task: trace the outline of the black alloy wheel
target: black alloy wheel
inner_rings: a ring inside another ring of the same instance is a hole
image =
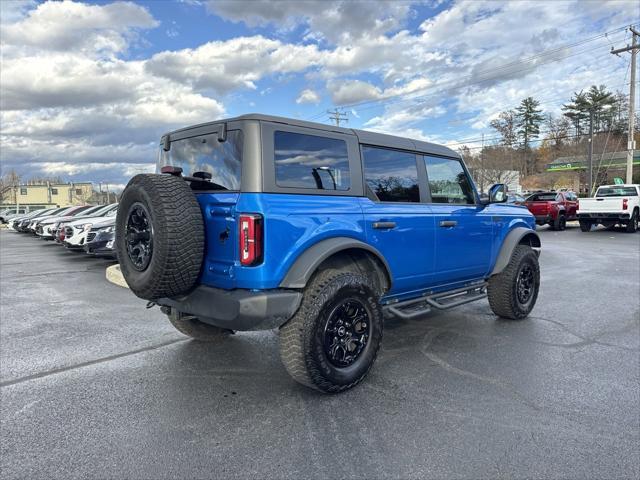
[[[330,314],[324,329],[324,352],[329,362],[337,368],[343,368],[352,365],[359,357],[367,345],[370,333],[370,319],[366,308],[358,299],[348,299],[335,307]]]
[[[153,255],[153,226],[150,215],[146,207],[141,202],[137,202],[131,205],[127,215],[125,237],[128,257],[134,269],[141,272],[147,268]]]
[[[532,267],[528,264],[524,264],[518,274],[516,285],[518,302],[522,305],[526,305],[530,301],[534,291],[535,281],[535,275]]]

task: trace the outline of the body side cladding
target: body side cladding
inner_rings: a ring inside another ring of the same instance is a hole
[[[311,277],[316,270],[322,263],[333,255],[340,252],[356,250],[367,251],[376,257],[384,268],[387,278],[388,288],[390,288],[392,281],[391,271],[387,262],[379,251],[373,247],[361,241],[352,238],[344,237],[336,237],[321,241],[305,250],[295,261],[279,285],[280,288],[304,288]]]
[[[540,239],[538,235],[534,230],[524,227],[517,227],[510,231],[503,242],[495,264],[490,276],[498,274],[502,272],[509,262],[516,246],[520,244],[527,244],[536,250],[536,252],[539,256],[539,249],[541,245]]]

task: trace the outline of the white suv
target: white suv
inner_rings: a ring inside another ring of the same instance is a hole
[[[63,242],[66,247],[73,250],[81,250],[85,245],[87,232],[91,229],[93,224],[101,222],[108,218],[116,217],[118,204],[114,203],[106,206],[96,212],[91,216],[78,219],[74,221],[66,223],[58,227],[64,229],[64,238]]]

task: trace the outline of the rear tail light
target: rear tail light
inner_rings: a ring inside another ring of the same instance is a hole
[[[244,266],[253,266],[261,263],[263,255],[263,220],[261,215],[257,214],[241,214],[239,217],[239,233],[240,263]]]
[[[627,198],[623,198],[622,203],[622,208],[623,210],[627,210],[628,208],[628,200]]]

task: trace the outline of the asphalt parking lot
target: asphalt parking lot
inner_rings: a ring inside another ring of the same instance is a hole
[[[514,478],[639,478],[640,468],[640,235],[600,230],[585,235],[576,226],[559,233],[543,228],[539,230],[543,242],[541,295],[530,319],[518,322],[495,320],[486,300],[414,321],[388,320],[381,353],[372,372],[360,387],[339,396],[324,396],[296,384],[280,365],[275,332],[241,333],[219,346],[192,342],[174,330],[157,308],[145,310],[145,302],[105,280],[107,261],[90,258],[25,235],[0,230],[0,314],[1,478]]]

